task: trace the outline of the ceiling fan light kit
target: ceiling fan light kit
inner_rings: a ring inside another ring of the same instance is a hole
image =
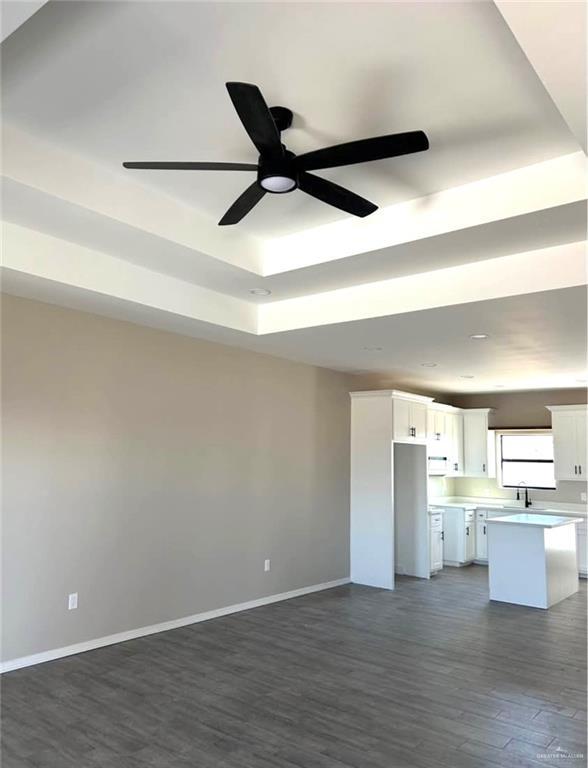
[[[258,87],[252,84],[230,81],[226,87],[242,124],[259,153],[258,165],[246,163],[186,162],[126,162],[122,165],[128,169],[167,170],[192,170],[257,171],[257,178],[236,200],[218,223],[222,226],[236,224],[244,218],[266,193],[283,194],[299,189],[321,201],[358,217],[365,217],[378,209],[375,204],[332,182],[310,173],[308,171],[332,168],[404,155],[427,150],[430,144],[424,131],[414,131],[349,142],[309,152],[298,156],[287,149],[281,140],[281,132],[290,127],[293,119],[292,111],[283,106],[268,107]]]

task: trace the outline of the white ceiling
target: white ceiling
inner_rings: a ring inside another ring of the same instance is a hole
[[[582,34],[555,36],[550,30],[575,29],[586,22],[571,3],[550,3],[550,26],[539,3],[519,4],[515,20],[492,2],[322,3],[59,2],[49,1],[2,43],[3,155],[3,218],[7,226],[4,290],[330,367],[388,374],[400,385],[459,392],[489,390],[497,383],[511,389],[577,385],[586,368],[586,265],[581,243],[586,237],[586,176],[579,118],[585,72],[576,72],[586,52]],[[381,211],[357,221],[302,194],[268,196],[238,227],[218,228],[215,223],[250,180],[249,174],[126,172],[122,160],[174,159],[256,161],[255,153],[234,112],[223,84],[232,78],[259,84],[270,104],[283,104],[295,110],[294,124],[284,139],[296,153],[350,139],[423,128],[431,140],[430,152],[323,173],[380,204]],[[475,348],[466,336],[482,324],[493,339]],[[252,297],[248,290],[262,286],[272,292],[268,298]],[[551,56],[540,57],[542,34]],[[383,346],[382,352],[367,353],[363,346]]]
[[[4,44],[3,59],[3,118],[52,143],[119,171],[122,160],[181,159],[256,162],[257,154],[235,114],[223,84],[229,79],[258,83],[270,104],[288,105],[297,115],[284,140],[296,153],[353,139],[422,128],[428,134],[432,148],[427,153],[323,172],[326,176],[385,206],[575,151],[578,145],[492,2],[362,4],[327,3],[301,7],[298,3],[85,2],[49,3]],[[250,181],[249,173],[134,172],[141,181],[177,197],[217,221]],[[287,233],[343,218],[344,214],[300,193],[267,197],[239,226],[263,237]]]
[[[388,374],[400,387],[418,387],[447,392],[492,391],[498,384],[507,389],[579,387],[578,379],[587,379],[586,366],[587,335],[586,330],[587,296],[585,286],[415,312],[288,332],[267,340],[265,351],[286,350],[293,357],[348,371]],[[488,333],[488,340],[471,340],[470,334]],[[437,368],[424,368],[421,363],[437,363]],[[472,375],[474,379],[461,379],[461,375]]]

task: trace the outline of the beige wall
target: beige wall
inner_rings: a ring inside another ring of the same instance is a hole
[[[487,393],[467,395],[454,395],[446,396],[445,402],[464,408],[486,407],[496,409],[490,416],[490,426],[496,428],[551,427],[550,413],[545,406],[550,405],[579,404],[588,402],[586,388],[581,389],[546,390],[506,393]],[[443,395],[436,398],[443,401]]]
[[[355,374],[350,377],[351,383],[351,389],[354,391],[372,391],[388,389],[394,389],[406,391],[416,394],[434,398],[440,402],[449,402],[449,395],[439,393],[435,391],[421,387],[407,386],[398,383],[394,376],[378,373],[365,373],[361,374]]]
[[[10,659],[281,592],[345,577],[349,574],[349,378],[338,373],[27,300],[3,298],[3,420],[4,442],[3,584],[4,659]],[[79,592],[79,609],[67,612],[67,593]],[[271,573],[263,573],[263,559],[271,557]]]

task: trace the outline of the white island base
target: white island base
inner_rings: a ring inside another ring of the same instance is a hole
[[[487,533],[490,600],[505,602],[546,609],[578,591],[578,571],[576,549],[576,518],[539,515],[535,514],[517,514],[487,519]]]

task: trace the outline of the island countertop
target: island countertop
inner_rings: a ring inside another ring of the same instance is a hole
[[[549,515],[543,514],[522,513],[496,517],[487,518],[487,524],[498,524],[521,525],[545,528],[553,528],[573,523],[577,524],[581,521],[576,517]]]

